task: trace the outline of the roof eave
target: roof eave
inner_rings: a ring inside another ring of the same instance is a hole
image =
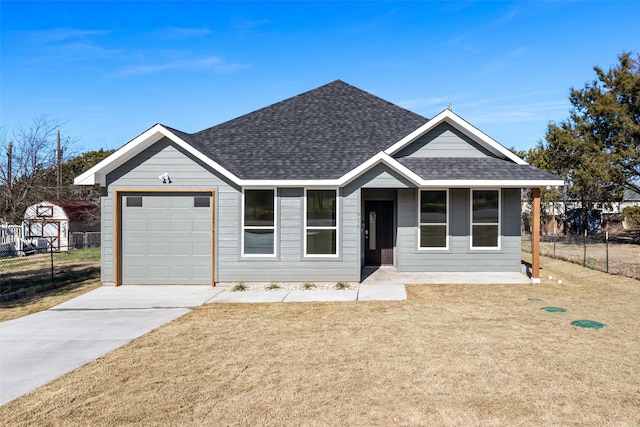
[[[160,124],[157,124],[146,131],[126,144],[115,152],[85,172],[74,179],[74,185],[92,185],[99,184],[104,188],[106,185],[106,175],[111,172],[164,137],[166,137],[199,160],[208,165],[233,182],[239,182],[240,180],[237,176],[227,170],[219,164],[208,157],[188,143]]]
[[[528,165],[528,163],[503,146],[498,142],[459,116],[449,109],[446,109],[435,116],[426,123],[384,151],[387,154],[391,156],[422,136],[442,123],[447,122],[490,151],[512,161],[517,164],[524,165]]]

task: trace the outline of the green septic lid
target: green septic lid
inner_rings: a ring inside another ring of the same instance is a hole
[[[583,328],[594,329],[600,329],[604,327],[605,325],[599,322],[593,320],[589,320],[583,319],[585,320],[576,320],[571,322],[571,325]]]
[[[530,297],[529,299],[528,297],[528,301],[535,302],[540,302],[543,300],[539,298]]]
[[[566,312],[566,309],[558,307],[542,307],[541,309],[546,311],[554,313],[559,312],[561,313]]]

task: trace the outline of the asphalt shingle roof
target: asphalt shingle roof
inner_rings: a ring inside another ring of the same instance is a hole
[[[341,81],[333,82],[218,125],[193,134],[179,132],[179,136],[241,179],[335,179],[340,177],[426,123],[428,119]]]
[[[508,160],[492,157],[442,157],[424,158],[405,157],[396,160],[425,180],[543,180],[558,180],[558,177],[529,165],[519,165]]]

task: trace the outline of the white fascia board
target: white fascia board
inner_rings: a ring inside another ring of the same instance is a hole
[[[327,187],[331,188],[344,186],[373,167],[379,164],[384,164],[417,186],[422,181],[419,176],[383,152],[380,152],[348,173],[337,179],[315,180],[241,180],[237,183],[244,187],[262,187],[266,188],[279,187],[307,187],[312,188]]]
[[[381,163],[387,166],[407,179],[416,185],[421,181],[420,177],[409,169],[404,166],[384,152],[380,152],[356,168],[344,175],[340,179],[340,187],[345,185],[375,166]]]
[[[333,180],[237,180],[237,184],[243,187],[258,188],[272,188],[276,187],[280,188],[285,187],[307,187],[311,188],[318,187],[325,187],[334,188],[340,186],[340,182],[337,178]]]
[[[383,152],[389,155],[393,155],[443,122],[447,122],[465,134],[478,143],[496,154],[500,154],[517,164],[524,165],[529,164],[486,134],[459,116],[449,109],[445,109],[422,126],[393,145]]]
[[[530,188],[552,186],[564,186],[564,180],[423,180],[419,185],[423,187],[436,187],[459,188],[484,187],[518,188]]]
[[[99,183],[102,187],[106,186],[106,175],[155,143],[164,137],[166,137],[197,158],[206,164],[210,166],[227,178],[235,182],[240,181],[237,177],[190,145],[161,125],[157,124],[146,131],[126,144],[115,152],[91,168],[74,179],[74,185],[93,185]]]
[[[160,125],[156,124],[123,146],[112,154],[95,165],[74,179],[74,185],[93,185],[97,183],[104,187],[106,174],[119,166],[155,142],[156,142],[163,136],[159,132]]]

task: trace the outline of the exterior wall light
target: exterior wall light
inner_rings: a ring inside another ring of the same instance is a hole
[[[163,184],[169,183],[170,185],[172,182],[167,172],[166,172],[159,176],[158,175],[158,179],[162,181]]]

